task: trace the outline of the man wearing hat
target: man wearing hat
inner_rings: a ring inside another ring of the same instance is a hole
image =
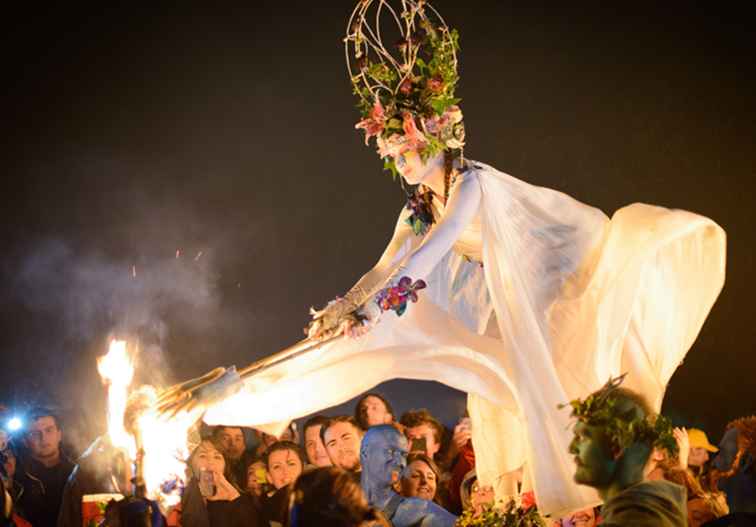
[[[710,458],[709,453],[716,453],[719,449],[710,443],[704,431],[691,427],[688,431],[689,447],[688,466],[696,473],[700,474],[705,464]]]

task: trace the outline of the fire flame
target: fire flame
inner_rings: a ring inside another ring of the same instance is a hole
[[[158,391],[153,386],[143,386],[130,392],[129,388],[135,371],[134,360],[130,355],[125,341],[113,339],[110,344],[108,353],[97,361],[98,371],[108,388],[108,435],[113,446],[124,450],[132,464],[141,455],[144,481],[148,498],[156,500],[164,511],[168,511],[180,502],[180,494],[185,482],[185,461],[189,455],[188,432],[201,416],[198,412],[182,413],[168,420],[161,418],[154,409]]]
[[[136,453],[134,438],[126,432],[123,421],[128,397],[128,389],[133,378],[134,368],[132,360],[127,350],[126,341],[113,339],[110,344],[108,353],[97,359],[97,365],[98,371],[103,381],[108,387],[108,408],[107,412],[108,434],[111,444],[117,448],[125,449],[132,460]]]

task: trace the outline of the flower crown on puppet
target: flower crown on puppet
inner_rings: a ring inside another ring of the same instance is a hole
[[[438,12],[425,0],[401,0],[400,7],[393,8],[387,0],[360,0],[350,17],[344,42],[347,66],[362,118],[354,127],[364,130],[366,145],[371,137],[377,137],[378,154],[384,159],[386,168],[396,175],[392,158],[408,150],[418,150],[423,160],[447,150],[458,150],[458,156],[464,146],[465,132],[462,113],[457,104],[461,99],[455,98],[455,88],[459,79],[457,70],[458,32],[448,27]],[[395,47],[383,43],[381,22],[395,22],[400,35]]]
[[[637,442],[645,443],[658,448],[664,448],[673,456],[677,456],[679,448],[673,434],[670,421],[662,415],[637,417],[635,410],[623,411],[617,405],[616,389],[621,385],[627,374],[611,379],[599,390],[583,400],[575,399],[568,404],[560,405],[560,409],[568,406],[572,408],[570,416],[583,423],[605,429],[612,442],[612,446],[620,449],[624,449]]]

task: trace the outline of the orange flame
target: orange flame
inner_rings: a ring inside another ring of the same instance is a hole
[[[125,341],[113,339],[110,344],[108,353],[97,359],[97,365],[98,371],[103,381],[108,387],[108,408],[107,412],[108,434],[111,444],[117,448],[125,449],[133,460],[136,452],[134,440],[132,436],[126,432],[123,421],[128,395],[128,389],[133,378],[134,368],[132,360],[127,350]]]

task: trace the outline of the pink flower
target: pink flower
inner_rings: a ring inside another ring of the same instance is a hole
[[[419,148],[426,144],[427,140],[421,131],[417,127],[414,118],[410,112],[403,112],[403,129],[410,148]]]
[[[375,103],[369,117],[359,122],[355,126],[356,129],[364,129],[366,134],[365,139],[365,144],[367,145],[370,138],[374,136],[379,136],[384,129],[385,121],[385,113],[379,99],[377,97]]]

